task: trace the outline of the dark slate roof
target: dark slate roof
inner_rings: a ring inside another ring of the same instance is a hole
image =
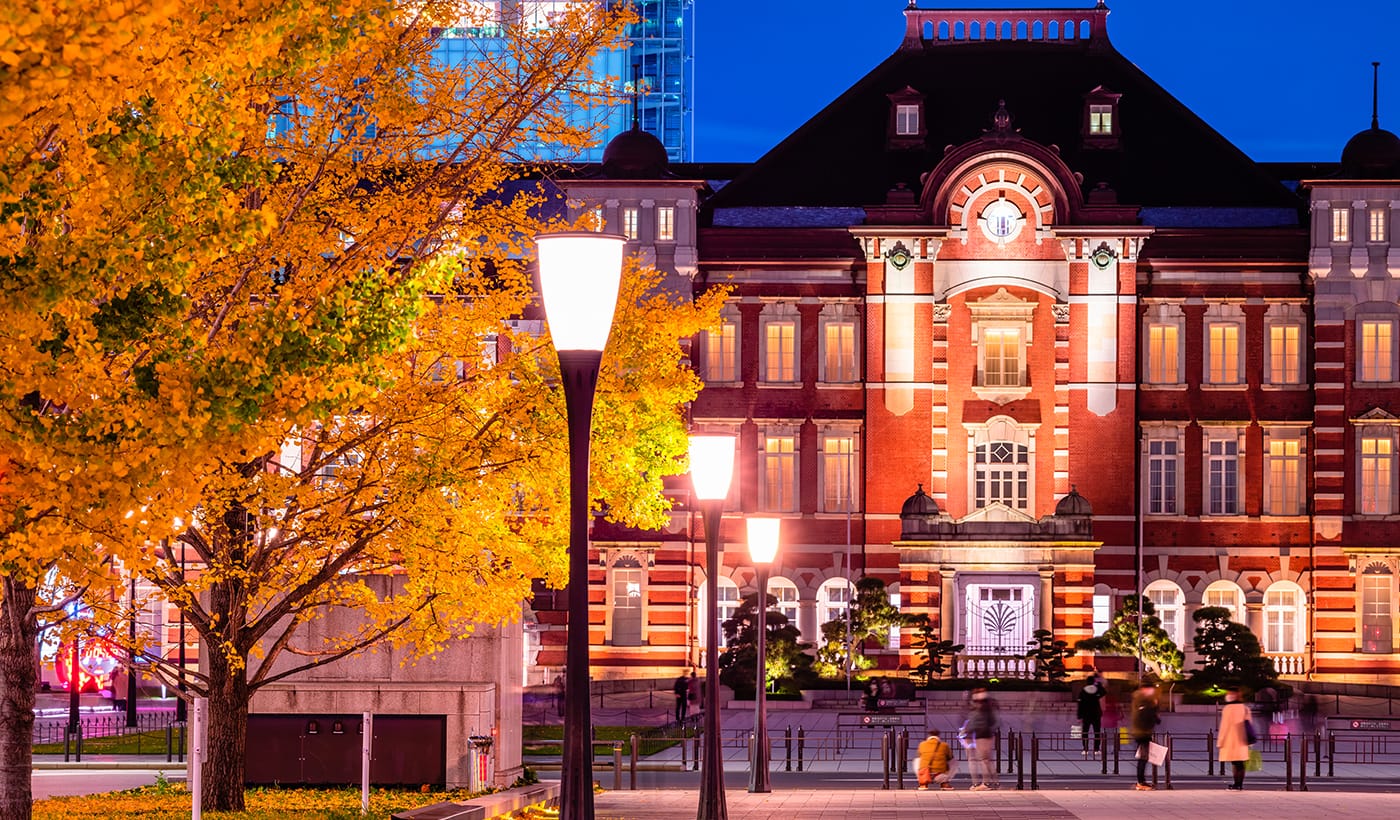
[[[1085,193],[1104,181],[1116,191],[1119,203],[1164,208],[1263,208],[1283,217],[1283,224],[1296,224],[1300,199],[1107,44],[1105,39],[1072,43],[1014,40],[902,47],[719,192],[705,206],[710,218],[721,209],[773,206],[812,208],[855,207],[884,203],[887,191],[899,182],[918,192],[921,176],[936,167],[948,146],[962,145],[982,135],[1002,99],[1014,119],[1012,125],[1027,139],[1057,147],[1070,169],[1083,175]],[[888,150],[889,97],[908,86],[925,95],[927,138],[922,149]],[[1085,148],[1082,136],[1086,95],[1098,88],[1119,95],[1121,149]]]

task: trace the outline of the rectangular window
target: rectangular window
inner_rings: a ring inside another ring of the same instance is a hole
[[[1020,346],[1020,331],[1016,329],[1002,329],[990,328],[982,330],[981,341],[983,368],[981,385],[987,387],[1016,387],[1021,385]]]
[[[1113,133],[1112,122],[1112,106],[1104,104],[1091,104],[1089,108],[1089,134],[1094,135],[1109,135]]]
[[[1170,439],[1150,439],[1148,445],[1148,514],[1178,514],[1177,494],[1178,454],[1178,442]]]
[[[1029,510],[1029,480],[1030,470],[1027,446],[1010,442],[999,441],[981,445],[976,448],[974,476],[974,491],[977,508],[983,508],[996,501],[1022,511]]]
[[[627,239],[634,240],[638,239],[639,235],[639,210],[635,207],[624,207],[621,212],[622,220],[622,230],[623,234]]]
[[[1093,635],[1098,636],[1107,632],[1111,625],[1112,610],[1111,605],[1111,596],[1107,594],[1094,594],[1092,600]]]
[[[1332,242],[1345,242],[1349,241],[1350,213],[1350,209],[1345,207],[1331,209],[1332,237]]]
[[[1300,440],[1295,438],[1271,438],[1269,442],[1267,477],[1269,489],[1267,512],[1271,515],[1298,515],[1302,513],[1303,459]]]
[[[1393,346],[1393,323],[1389,320],[1362,320],[1360,329],[1361,343],[1359,368],[1361,381],[1389,382],[1393,380],[1392,368]]]
[[[1297,652],[1299,647],[1299,607],[1298,594],[1295,590],[1271,590],[1265,594],[1265,625],[1264,648],[1266,652],[1277,653],[1290,653]]]
[[[1381,207],[1376,207],[1368,209],[1368,238],[1370,242],[1379,243],[1386,241],[1387,225],[1387,210]]]
[[[919,106],[915,104],[899,104],[896,109],[896,135],[903,136],[915,136],[919,134]]]
[[[735,382],[739,380],[738,371],[737,342],[737,323],[725,320],[719,327],[706,332],[706,377],[709,382]]]
[[[855,440],[853,436],[827,436],[824,440],[822,455],[822,480],[823,510],[827,512],[847,512],[855,510],[855,502],[856,484],[854,471],[856,466],[854,447]]]
[[[1393,650],[1392,631],[1392,592],[1395,577],[1388,572],[1382,573],[1367,572],[1361,576],[1361,615],[1362,653],[1390,654]]]
[[[1296,325],[1275,325],[1269,327],[1269,383],[1279,385],[1301,383],[1300,355],[1301,347],[1301,327]]]
[[[796,323],[792,321],[770,321],[765,324],[765,380],[771,382],[792,382],[797,380],[795,339]]]
[[[1208,382],[1215,384],[1235,384],[1240,382],[1239,330],[1238,324],[1210,324],[1208,332],[1209,362]]]
[[[670,206],[665,206],[656,208],[657,226],[657,241],[674,241],[675,237],[674,230],[675,212],[675,208]]]
[[[763,507],[765,511],[774,512],[797,511],[796,462],[795,438],[791,436],[772,436],[765,438],[763,457],[764,489]]]
[[[1148,329],[1148,382],[1156,384],[1175,384],[1180,382],[1178,370],[1178,327],[1174,325],[1151,325]]]
[[[612,620],[612,644],[620,646],[636,646],[642,644],[641,633],[643,611],[642,604],[642,569],[615,569],[613,573]]]
[[[825,382],[852,382],[857,380],[855,344],[855,323],[848,321],[829,321],[824,324],[823,336],[824,356],[824,368],[823,377]]]
[[[1369,515],[1391,515],[1395,463],[1394,442],[1390,435],[1377,436],[1363,436],[1361,440],[1360,505],[1358,512]]]
[[[1238,465],[1237,454],[1238,442],[1233,439],[1211,439],[1208,444],[1208,498],[1207,513],[1213,515],[1234,515],[1239,513],[1238,496]]]

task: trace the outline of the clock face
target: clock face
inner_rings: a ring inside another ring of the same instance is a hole
[[[985,207],[982,213],[982,219],[987,232],[993,239],[1004,240],[1010,238],[1019,229],[1022,218],[1021,211],[1013,204],[1005,199],[997,199]]]

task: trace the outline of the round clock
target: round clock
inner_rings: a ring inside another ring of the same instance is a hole
[[[1008,200],[1000,198],[987,205],[982,211],[981,218],[985,229],[989,236],[995,240],[1004,241],[1010,238],[1018,232],[1023,216],[1019,208]]]

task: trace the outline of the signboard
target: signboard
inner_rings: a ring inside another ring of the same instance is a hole
[[[903,721],[901,715],[861,715],[861,724],[865,726],[903,726]]]
[[[1349,721],[1349,729],[1354,730],[1388,731],[1392,730],[1392,721],[1387,720],[1353,719]]]

